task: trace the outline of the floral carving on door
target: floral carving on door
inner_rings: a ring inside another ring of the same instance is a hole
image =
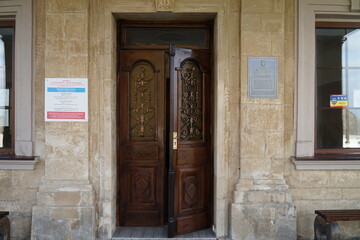
[[[193,59],[185,59],[181,65],[181,94],[180,123],[180,141],[200,141],[203,139],[202,132],[202,97],[202,85],[203,87],[202,78],[202,72],[197,62]]]
[[[136,62],[130,71],[130,84],[129,109],[130,107],[129,115],[129,138],[133,140],[140,139],[155,139],[156,131],[156,90],[155,92],[156,84],[156,76],[154,68],[151,63],[144,60]]]

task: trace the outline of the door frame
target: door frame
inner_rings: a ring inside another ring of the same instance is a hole
[[[97,206],[96,210],[98,235],[103,238],[111,239],[116,227],[116,161],[116,74],[117,70],[116,57],[116,21],[140,19],[147,20],[159,19],[167,21],[178,19],[197,20],[214,20],[214,114],[214,225],[217,238],[223,238],[229,235],[231,218],[229,218],[234,191],[239,178],[240,166],[240,126],[239,122],[240,112],[240,104],[241,82],[246,85],[246,78],[240,78],[240,63],[246,68],[245,58],[240,62],[240,1],[229,0],[217,1],[193,1],[177,0],[171,12],[163,13],[156,11],[155,4],[144,4],[138,1],[120,1],[93,1],[89,3],[89,58],[88,68],[89,78],[89,107],[89,165],[89,180],[93,186]]]
[[[201,27],[207,29],[206,36],[207,45],[205,47],[188,45],[178,45],[183,48],[200,49],[204,49],[210,51],[211,55],[210,66],[211,86],[210,107],[209,111],[211,112],[210,119],[210,132],[214,133],[214,111],[212,110],[214,107],[214,85],[213,62],[214,56],[212,38],[213,40],[213,35],[212,31],[213,27],[213,21],[201,22],[190,22],[186,23],[176,22],[137,22],[125,22],[119,21],[117,24],[117,34],[118,38],[117,53],[117,76],[116,91],[117,95],[116,100],[118,103],[121,100],[119,82],[121,68],[120,57],[120,52],[124,50],[167,50],[169,55],[168,61],[172,53],[172,47],[169,45],[153,45],[149,46],[145,45],[135,46],[125,46],[125,34],[120,34],[125,31],[125,28],[130,26],[150,28],[155,27],[182,28],[196,28]],[[169,186],[168,188],[169,180],[167,175],[169,170],[166,168],[167,162],[166,156],[171,157],[170,144],[171,139],[170,132],[171,129],[167,129],[169,136],[164,138],[169,141],[165,141],[165,179],[166,183],[164,193],[165,198],[163,211],[165,223],[168,219],[169,199]],[[213,214],[214,216],[214,188],[215,184],[214,167],[214,134],[210,134],[211,156],[210,173],[212,181],[213,181],[209,196],[212,202],[211,209],[209,213],[212,217],[210,221],[214,224]],[[120,172],[120,166],[119,157],[121,153],[120,141],[119,133],[120,121],[120,108],[117,103],[116,109],[117,114],[116,129],[116,141],[117,145],[116,149],[117,153],[116,166],[118,173]],[[115,202],[116,206],[116,226],[120,226],[120,204],[118,197],[121,191],[120,186],[116,186],[116,198]],[[170,121],[167,116],[172,112],[168,109],[169,103],[167,103],[165,107],[165,121]],[[170,100],[170,92],[167,92],[166,82],[164,85],[165,99]],[[118,174],[116,180],[117,183],[119,183],[121,176]]]

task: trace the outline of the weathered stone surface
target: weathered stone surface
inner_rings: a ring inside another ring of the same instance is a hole
[[[38,177],[44,172],[40,170],[35,170],[33,171],[14,171],[12,176],[12,186],[19,188],[26,188],[24,189],[31,188],[38,188],[39,185],[42,178]]]
[[[88,0],[79,0],[75,1],[67,0],[52,0],[48,1],[50,6],[49,7],[49,12],[85,12],[87,9],[88,4]]]
[[[342,195],[342,189],[338,188],[331,189],[327,189],[317,188],[319,189],[313,188],[306,189],[302,188],[301,188],[299,189],[290,189],[292,195],[294,199],[301,200],[319,200],[319,199],[323,200],[338,199],[340,195],[341,197]]]
[[[79,205],[81,199],[80,196],[80,192],[55,192],[54,195],[54,204],[58,206],[75,206]]]
[[[45,177],[48,179],[55,180],[67,179],[68,180],[86,180],[88,177],[88,159],[86,158],[80,158],[76,157],[68,158],[62,157],[64,158],[48,158],[47,160],[47,164],[48,168],[45,173]]]
[[[55,207],[35,206],[33,209],[32,232],[32,239],[55,239],[53,240],[62,239],[82,239],[86,240],[91,239],[95,239],[94,221],[95,221],[94,209],[91,207]]]
[[[68,67],[66,63],[67,55],[62,53],[58,53],[60,54],[52,55],[48,55],[44,58],[47,58],[45,59],[47,67],[46,66],[45,71],[46,77],[52,77],[54,78],[60,76],[68,76]]]
[[[288,178],[288,183],[291,187],[298,188],[314,188],[315,185],[316,187],[317,188],[327,188],[329,185],[330,180],[330,176],[329,172],[323,171],[317,171],[315,175],[313,171],[300,171],[302,172],[296,171],[298,172],[294,172],[292,178]]]
[[[74,207],[69,207],[67,208],[58,208],[54,209],[52,214],[54,219],[77,219],[79,218],[78,209]]]
[[[24,239],[24,236],[30,236],[31,234],[31,217],[32,219],[31,213],[25,212],[12,212],[14,213],[10,213],[9,218],[11,225],[11,239]]]
[[[11,181],[12,175],[12,171],[0,170],[0,186],[4,187],[2,188],[10,187],[12,186]]]
[[[87,13],[82,14],[78,13],[74,14],[66,14],[65,17],[65,37],[68,39],[77,39],[82,40],[87,39],[88,30],[87,28],[87,24],[88,18]]]
[[[52,132],[47,132],[46,141],[47,157],[59,158],[60,157],[87,157],[88,152],[88,143],[87,139],[88,135],[86,132],[73,132],[73,134],[63,134],[63,132],[54,132],[50,131]]]
[[[357,180],[360,178],[360,172],[358,171],[329,171],[330,182],[331,186],[338,187],[343,187],[347,188],[356,187],[360,187],[360,181]]]
[[[74,54],[86,54],[88,49],[88,45],[87,41],[81,40],[70,40],[68,41],[69,47],[69,51]]]
[[[49,53],[58,53],[67,52],[68,50],[68,45],[66,40],[62,39],[48,39],[47,42],[47,50],[45,50]],[[41,96],[39,93],[38,96]]]
[[[46,30],[45,35],[46,33],[46,39],[56,38],[59,39],[63,38],[63,37],[65,33],[65,27],[64,29],[65,23],[64,25],[65,21],[63,14],[47,14],[46,17]]]
[[[214,106],[216,123],[214,127],[215,173],[215,219],[218,237],[253,240],[262,239],[293,239],[295,229],[294,204],[297,208],[297,234],[299,239],[313,239],[313,211],[317,208],[359,208],[359,171],[295,171],[290,159],[295,154],[294,141],[296,132],[294,118],[294,99],[296,87],[295,70],[296,43],[295,24],[296,1],[276,0],[205,0],[201,1],[185,0],[175,0],[173,11],[187,19],[186,13],[210,13],[215,16],[214,37]],[[115,227],[116,200],[116,115],[117,45],[116,20],[113,14],[135,12],[140,16],[144,13],[154,13],[154,19],[160,20],[163,16],[155,14],[155,1],[111,0],[98,1],[78,0],[34,0],[34,49],[35,153],[40,156],[41,163],[34,172],[0,171],[0,209],[14,211],[11,215],[14,237],[20,239],[29,238],[31,218],[33,222],[33,239],[110,239]],[[44,123],[44,77],[89,77],[89,123],[84,123]],[[278,73],[278,98],[270,99],[248,98],[247,58],[254,57],[278,57],[279,62]],[[340,226],[346,239],[358,234],[359,228],[358,223],[346,223]],[[43,186],[50,182],[60,182],[67,186],[61,189]],[[85,184],[85,188],[75,188],[76,184]],[[95,189],[87,189],[89,180]],[[285,175],[286,181],[280,179]],[[95,211],[98,217],[94,220]]]
[[[261,15],[262,19],[262,24],[263,22],[262,28],[261,30],[265,32],[275,32],[278,34],[284,31],[284,25],[285,23],[283,17],[284,19],[284,17],[283,13],[279,14],[263,14]]]
[[[39,207],[34,207],[32,222],[32,239],[39,240],[47,239],[50,240],[67,240],[69,231],[67,224],[65,220],[55,220],[48,217],[48,214],[44,213],[44,211],[46,211],[50,212],[52,210],[48,209],[39,209]]]
[[[246,1],[242,1],[242,3],[241,8],[243,13],[250,13],[254,14],[259,13],[263,14],[264,13],[272,13],[274,9],[273,1],[252,0],[251,0],[244,0]]]
[[[265,154],[265,146],[266,148],[264,133],[262,132],[250,131],[252,132],[243,132],[243,134],[241,134],[241,142],[243,147],[241,148],[240,152],[242,157],[247,158],[260,158],[258,159],[264,158]],[[245,158],[244,160],[241,161],[245,161]]]
[[[249,180],[241,179],[238,184],[235,196],[235,201],[232,205],[232,232],[231,230],[232,239],[259,239],[261,240],[296,239],[296,209],[292,202],[289,190],[284,179],[272,179],[268,176],[263,179],[259,179],[255,180],[251,183]]]
[[[76,77],[82,78],[87,77],[88,71],[88,57],[86,54],[78,55],[70,55],[68,59],[69,63],[69,75]]]
[[[269,38],[269,33],[263,32],[258,32],[242,31],[241,33],[243,40],[242,44],[241,45],[241,50],[242,54],[250,56],[270,56],[271,54],[271,38]]]
[[[269,160],[264,160],[264,158],[243,158],[241,163],[243,167],[241,167],[240,172],[243,178],[262,178],[267,175],[271,172],[271,161]]]
[[[77,239],[82,240],[95,239],[95,232],[94,225],[95,217],[94,212],[95,212],[93,208],[80,208],[79,210],[80,214],[80,218],[79,220],[74,222],[71,226],[71,239]]]
[[[232,239],[252,239],[267,240],[271,239],[282,240],[296,240],[296,211],[293,205],[289,204],[286,205],[282,204],[260,204],[250,203],[248,204],[238,204],[240,205],[233,204],[232,211]]]

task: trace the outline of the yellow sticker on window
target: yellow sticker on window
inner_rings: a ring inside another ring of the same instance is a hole
[[[339,108],[343,108],[348,106],[348,99],[347,95],[330,95],[330,107]]]

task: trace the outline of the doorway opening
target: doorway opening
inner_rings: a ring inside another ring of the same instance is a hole
[[[211,23],[192,24],[166,23],[140,23],[118,22],[118,49],[117,122],[118,155],[117,164],[118,171],[117,190],[117,226],[166,226],[169,237],[208,228],[213,224],[213,118],[213,83],[212,79]]]

